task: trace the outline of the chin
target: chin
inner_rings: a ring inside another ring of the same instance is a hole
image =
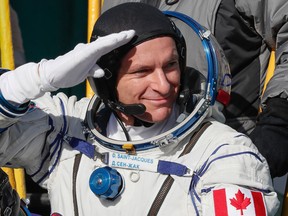
[[[140,116],[138,116],[138,118],[144,121],[151,123],[156,123],[161,122],[165,120],[170,116],[172,109],[167,109],[167,108],[165,109],[158,109],[158,110],[153,112],[149,112],[149,111]]]

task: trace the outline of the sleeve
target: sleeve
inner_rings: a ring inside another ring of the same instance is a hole
[[[15,106],[7,102],[0,94],[0,126],[1,130],[0,137],[0,166],[21,167],[28,168],[40,163],[41,159],[47,150],[45,147],[46,133],[50,130],[51,126],[49,124],[49,114],[40,109],[35,107],[38,102],[31,102],[19,106]],[[33,157],[33,160],[30,158]]]
[[[263,23],[263,26],[271,27],[265,30],[265,41],[270,42],[272,50],[275,50],[276,57],[274,74],[268,84],[263,96],[264,103],[268,98],[279,96],[286,99],[288,98],[288,16],[287,18],[288,10],[288,2],[284,0],[266,0],[267,4],[267,12],[266,21],[264,21],[269,23]]]
[[[50,175],[57,167],[60,161],[74,156],[78,152],[72,149],[65,141],[65,135],[69,134],[83,139],[84,135],[82,129],[82,123],[85,117],[87,106],[89,102],[89,98],[84,98],[78,101],[76,96],[67,97],[64,93],[59,93],[51,97],[51,93],[46,93],[45,95],[32,101],[27,112],[23,115],[15,118],[5,116],[0,113],[0,127],[4,129],[0,135],[0,166],[17,167],[21,167],[25,168],[26,173],[31,176],[34,181],[44,187],[46,187],[48,182],[47,180]]]
[[[272,181],[267,163],[264,157],[258,151],[252,143],[251,140],[244,135],[235,133],[230,133],[222,129],[222,136],[216,135],[214,131],[209,139],[211,140],[209,145],[206,149],[200,162],[196,169],[192,178],[190,193],[195,203],[199,202],[201,206],[202,215],[208,216],[213,215],[219,216],[228,215],[275,215],[279,207],[279,202],[277,194],[274,190]]]
[[[288,147],[288,123],[287,119],[288,97],[288,15],[288,2],[285,0],[263,0],[265,1],[236,0],[236,6],[240,13],[252,20],[254,20],[254,24],[253,28],[256,29],[257,33],[262,36],[264,44],[263,45],[268,47],[269,50],[274,50],[276,55],[274,75],[271,78],[263,95],[261,103],[262,109],[262,113],[258,117],[255,130],[251,133],[251,138],[260,151],[267,159],[271,172],[272,177],[281,176],[288,172]]]
[[[288,112],[287,114],[288,106],[288,100],[278,97],[274,98],[270,98],[267,100],[267,104],[266,108],[262,111],[258,117],[255,129],[253,131],[250,136],[254,143],[258,148],[262,155],[266,158],[269,165],[272,177],[279,177],[285,175],[288,171]]]
[[[276,208],[274,207],[279,205],[274,201],[277,199],[277,195],[268,194],[258,190],[250,189],[245,187],[233,185],[217,185],[217,187],[212,187],[214,188],[202,198],[202,204],[203,216],[209,216],[213,215],[217,216],[232,215],[243,215],[260,216],[264,216],[275,215],[277,211],[278,207]]]
[[[241,15],[248,20],[253,20],[253,23],[248,23],[248,25],[253,25],[251,29],[255,29],[259,35],[263,38],[263,42],[265,43],[269,50],[275,50],[276,56],[275,67],[275,71],[273,76],[268,84],[265,92],[262,99],[262,103],[265,104],[267,98],[279,96],[286,98],[288,97],[288,84],[287,86],[288,78],[288,15],[288,2],[285,0],[258,0],[254,1],[246,0],[236,0],[235,2],[238,10]]]
[[[45,133],[49,127],[46,120],[42,117],[47,116],[42,112],[41,116],[33,107],[34,102],[28,101],[27,103],[21,104],[14,103],[7,101],[0,90],[0,166],[22,167],[27,164],[21,162],[25,161],[18,158],[14,162],[12,158],[17,158],[17,155],[22,155],[21,158],[26,158],[28,159],[31,155],[24,153],[25,146],[35,138],[37,134]],[[37,146],[42,148],[42,143],[45,143],[43,138],[42,141],[38,140],[39,143],[33,151],[36,155],[37,150]],[[0,67],[0,75],[4,74],[10,70],[2,69]],[[36,121],[29,120],[25,120],[26,116],[32,117]],[[37,129],[32,129],[35,127]]]
[[[19,118],[27,113],[29,109],[30,101],[26,103],[18,105],[9,103],[3,96],[1,92],[0,93],[0,132],[4,131],[17,121]]]

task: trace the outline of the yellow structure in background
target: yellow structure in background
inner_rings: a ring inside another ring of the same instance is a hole
[[[286,186],[284,195],[283,199],[282,210],[282,216],[287,216],[288,214],[288,182],[286,182]]]
[[[264,85],[263,90],[263,94],[266,89],[268,83],[272,76],[273,76],[275,68],[275,51],[272,51],[270,57],[269,64],[267,70],[267,72]]]
[[[96,21],[100,15],[101,13],[101,9],[103,1],[104,0],[88,0],[88,28],[87,37],[87,41],[90,42],[90,38],[93,30],[93,27]],[[90,98],[94,95],[94,93],[90,86],[89,82],[87,80],[86,82],[86,96]]]
[[[10,15],[10,9],[9,0],[0,0],[0,39],[1,59],[1,66],[10,69],[14,69],[14,61],[13,53],[12,36],[11,30]]]
[[[10,17],[10,7],[9,0],[0,0],[0,47],[1,63],[1,67],[13,70],[15,66],[14,65],[13,47],[12,40],[11,26]],[[21,199],[22,198],[26,198],[25,173],[24,175],[24,169],[21,169],[1,168],[8,174],[10,182],[12,186],[18,193]]]

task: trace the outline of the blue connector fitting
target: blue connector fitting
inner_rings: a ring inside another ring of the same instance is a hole
[[[99,168],[93,171],[93,172],[90,177],[89,182],[90,188],[94,194],[103,199],[108,199],[113,200],[117,197],[119,196],[122,191],[123,185],[123,180],[121,176],[117,171],[116,169],[112,169],[112,168],[107,166],[105,167]]]

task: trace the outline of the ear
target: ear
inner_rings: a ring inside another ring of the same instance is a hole
[[[198,101],[198,99],[204,96],[206,83],[206,79],[202,73],[201,73],[197,70],[191,67],[186,67],[186,68],[181,78],[181,87],[177,101],[180,106],[180,111],[182,112],[186,112],[191,113],[193,110]]]

